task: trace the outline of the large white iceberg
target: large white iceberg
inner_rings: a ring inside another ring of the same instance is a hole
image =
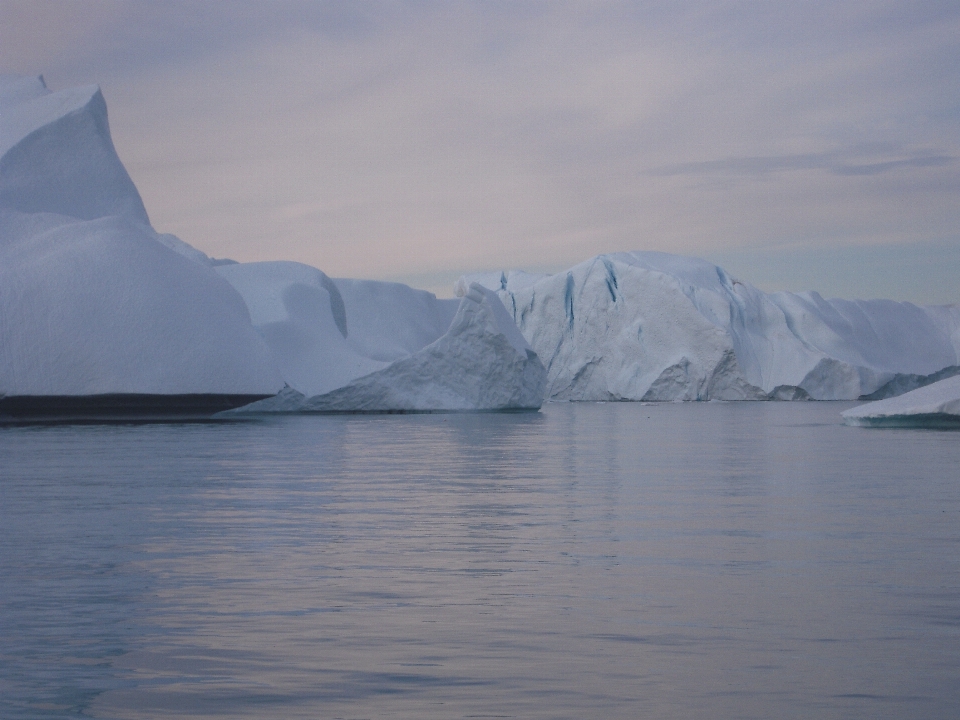
[[[942,380],[895,397],[868,403],[842,412],[846,424],[868,427],[953,427],[960,428],[960,375]]]
[[[439,300],[432,294],[395,283],[330,278],[314,268],[291,261],[222,265],[216,270],[234,286],[247,302],[254,324],[269,345],[288,387],[280,395],[237,410],[243,413],[288,412],[362,412],[535,409],[541,406],[547,373],[494,293],[475,284],[461,300]]]
[[[825,300],[816,293],[766,293],[730,277],[723,269],[701,260],[654,252],[601,254],[562,273],[540,277],[510,273],[463,276],[455,287],[460,290],[476,280],[496,291],[526,338],[548,369],[547,397],[556,400],[741,400],[774,398],[835,400],[880,397],[897,394],[960,370],[960,306],[921,307],[906,302]]]
[[[170,249],[180,241],[156,233],[150,226],[140,196],[115,153],[109,134],[105,102],[97,86],[50,92],[40,78],[2,77],[0,81],[0,392],[6,409],[23,406],[23,398],[204,395],[235,396],[227,405],[275,394],[284,385],[266,344],[252,326],[243,300],[213,269]]]
[[[0,86],[0,416],[207,413],[272,398],[255,411],[369,411],[532,409],[541,405],[546,372],[494,294],[479,287],[462,301],[438,301],[434,295],[394,283],[331,279],[317,269],[295,263],[221,264],[172,235],[160,235],[151,227],[140,196],[116,154],[110,138],[105,101],[96,85],[51,93],[40,78],[2,76]]]

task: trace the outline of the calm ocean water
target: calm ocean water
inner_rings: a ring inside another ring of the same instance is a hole
[[[852,403],[624,404],[550,404],[537,414],[289,417],[242,423],[1,427],[0,446],[0,717],[6,718],[806,718],[955,718],[960,716],[960,432],[845,428],[838,413]]]

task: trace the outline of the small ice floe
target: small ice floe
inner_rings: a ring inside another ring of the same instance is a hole
[[[917,389],[899,396],[865,404],[842,412],[846,424],[865,427],[949,427],[960,428],[960,374]]]

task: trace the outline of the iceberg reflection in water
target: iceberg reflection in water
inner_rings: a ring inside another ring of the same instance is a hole
[[[843,425],[839,413],[852,403],[548,404],[541,413],[282,417],[238,423],[0,427],[0,632],[0,717],[194,717],[684,717],[948,717],[960,706],[960,450],[955,433],[920,430],[867,431]]]

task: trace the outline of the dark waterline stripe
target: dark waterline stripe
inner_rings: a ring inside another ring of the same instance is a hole
[[[12,396],[0,397],[0,422],[109,420],[198,419],[208,418],[217,413],[242,406],[272,396],[257,394],[138,394],[113,393],[81,396]]]

